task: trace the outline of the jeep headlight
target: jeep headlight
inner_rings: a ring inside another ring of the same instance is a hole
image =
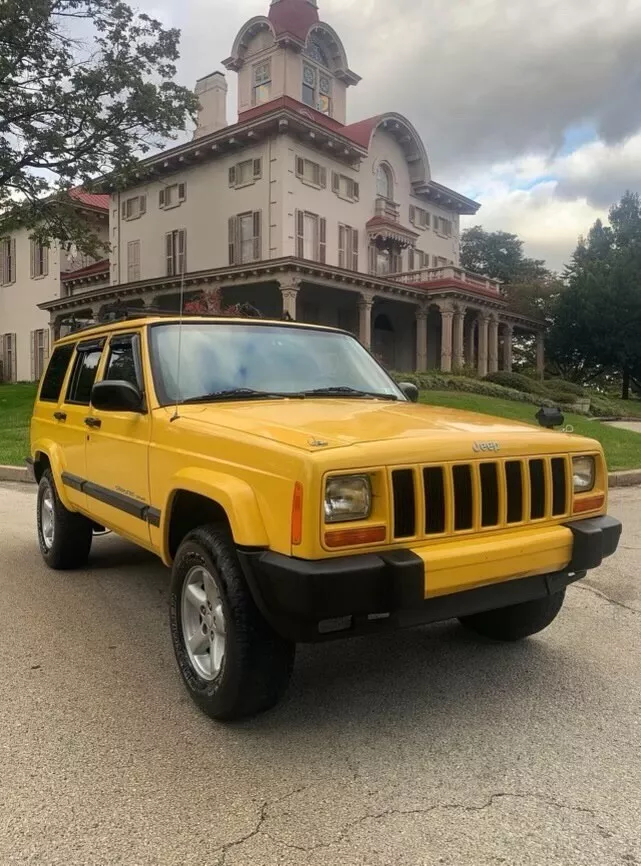
[[[372,500],[371,483],[369,477],[362,475],[354,475],[350,476],[338,476],[327,479],[324,504],[325,519],[326,523],[334,523],[367,519],[371,515]]]
[[[573,457],[573,477],[574,493],[577,494],[589,492],[594,488],[596,477],[596,465],[595,458],[590,456]]]

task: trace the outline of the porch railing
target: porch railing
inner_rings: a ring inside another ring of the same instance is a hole
[[[388,275],[390,279],[403,283],[426,283],[451,279],[467,285],[471,288],[481,289],[499,295],[501,283],[500,281],[468,272],[464,269],[452,266],[445,266],[434,268],[425,268],[418,270]]]

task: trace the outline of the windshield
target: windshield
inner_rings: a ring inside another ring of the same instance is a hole
[[[255,392],[271,396],[323,396],[312,392],[339,389],[328,396],[348,397],[360,392],[368,396],[379,395],[388,399],[406,400],[399,388],[356,339],[344,333],[275,325],[215,322],[184,322],[180,339],[180,366],[178,360],[180,327],[178,323],[154,326],[150,330],[151,361],[158,398],[162,406],[197,399],[211,395],[230,396],[230,392]]]

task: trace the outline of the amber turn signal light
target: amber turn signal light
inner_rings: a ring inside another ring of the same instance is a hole
[[[303,511],[303,487],[300,482],[296,482],[294,489],[292,505],[291,528],[291,541],[292,545],[297,546],[302,543]]]
[[[605,503],[605,494],[599,494],[587,497],[583,497],[574,501],[573,513],[576,514],[594,511],[602,508]]]
[[[387,533],[385,526],[376,526],[357,529],[337,530],[326,532],[325,537],[326,546],[330,548],[337,548],[351,546],[380,543],[385,541]]]

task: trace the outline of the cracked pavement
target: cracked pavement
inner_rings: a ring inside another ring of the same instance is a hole
[[[412,866],[580,866],[641,866],[641,490],[614,490],[610,510],[625,522],[622,546],[617,556],[570,591],[563,613],[547,633],[522,644],[503,646],[477,640],[452,623],[386,636],[300,649],[288,698],[274,713],[224,728],[203,717],[186,696],[174,664],[167,624],[167,573],[153,558],[110,536],[96,542],[90,571],[57,575],[42,566],[34,534],[34,490],[0,484],[0,730],[0,863],[78,866]]]

